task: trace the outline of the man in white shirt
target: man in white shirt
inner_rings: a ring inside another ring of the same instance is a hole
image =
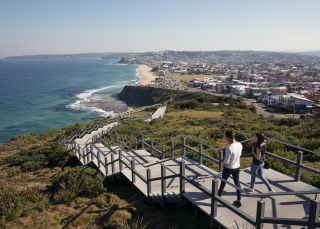
[[[241,188],[239,180],[240,170],[240,158],[242,151],[243,147],[241,143],[237,142],[235,139],[234,133],[231,131],[226,131],[225,136],[229,144],[228,144],[226,148],[226,152],[224,160],[224,166],[222,174],[222,178],[226,180],[228,179],[230,175],[232,175],[234,182],[237,187]],[[233,203],[236,207],[240,207],[241,205],[241,191],[237,189],[237,200]],[[226,183],[222,180],[218,191],[218,195],[221,196],[224,189]]]

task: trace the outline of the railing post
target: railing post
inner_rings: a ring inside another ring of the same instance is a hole
[[[105,163],[105,170],[106,178],[108,175],[108,164],[107,166],[108,162],[107,156],[105,156],[104,165]]]
[[[120,173],[123,169],[122,158],[122,152],[120,148],[118,152],[119,156],[119,165]]]
[[[151,176],[151,172],[150,168],[147,168],[146,173],[147,171],[147,193],[148,197],[150,197],[151,191],[151,180],[150,182]]]
[[[152,141],[151,139],[151,148],[150,150],[151,152],[150,151],[151,155],[153,155],[154,143],[153,139]]]
[[[136,137],[135,142],[135,148],[137,151],[138,147],[138,139]]]
[[[320,202],[315,201],[310,199],[309,213],[308,224],[308,229],[315,228],[316,228],[316,224],[319,220],[319,214],[320,206]]]
[[[90,153],[92,156],[92,152],[91,149],[87,151],[90,151],[88,152],[87,153],[87,163],[89,163],[89,159]]]
[[[131,160],[131,164],[132,174],[132,183],[134,184],[136,182],[135,171],[135,161],[133,160]]]
[[[100,168],[100,151],[98,148],[97,153],[97,158],[98,164],[98,168]]]
[[[203,144],[200,143],[199,146],[199,163],[202,164],[203,164],[203,155],[202,157],[203,151]]]
[[[220,173],[223,169],[223,159],[224,155],[223,154],[223,150],[219,150],[219,171]]]
[[[84,166],[85,165],[86,165],[86,154],[82,156]]]
[[[80,160],[81,156],[81,149],[79,144],[77,148],[77,150],[79,159],[81,162],[81,158]]]
[[[91,161],[93,161],[93,152],[94,154],[93,149],[93,144],[91,142],[90,146],[91,154]]]
[[[172,138],[171,143],[171,156],[173,159],[174,155],[174,142]]]
[[[145,136],[141,135],[141,148],[144,149],[144,137]]]
[[[185,191],[185,182],[184,178],[185,174],[185,161],[180,161],[180,198],[182,198],[182,195]]]
[[[184,135],[182,138],[182,155],[185,156],[186,154],[186,147],[185,149],[186,143],[186,138]]]
[[[256,221],[256,229],[261,229],[263,228],[263,224],[261,222],[264,217],[265,209],[265,202],[262,200],[261,200],[257,202],[257,206]]]
[[[298,151],[297,158],[296,166],[295,177],[295,181],[300,181],[301,173],[301,166],[303,159],[303,151]]]
[[[112,151],[111,156],[111,164],[112,174],[116,173],[115,172],[114,159],[114,154]]]
[[[161,205],[162,203],[162,208],[164,208],[165,195],[166,191],[166,181],[165,177],[166,175],[166,170],[164,165],[162,162],[161,167],[161,192],[162,198]]]
[[[165,145],[162,145],[162,159],[165,159]]]
[[[210,227],[212,228],[213,226],[215,217],[217,217],[217,202],[216,198],[218,195],[218,181],[216,179],[212,179],[212,185],[211,202],[211,206],[210,223]]]

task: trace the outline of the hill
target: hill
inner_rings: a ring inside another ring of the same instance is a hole
[[[80,165],[71,152],[57,143],[57,139],[63,135],[69,135],[73,132],[92,125],[96,122],[81,125],[77,124],[63,129],[45,132],[41,134],[22,136],[0,146],[0,226],[8,228],[116,228],[147,228],[205,228],[209,225],[207,217],[196,216],[190,206],[180,205],[169,206],[163,211],[159,211],[158,207],[146,205],[144,198],[135,192],[125,180],[119,177],[113,180],[104,180],[94,167],[85,167]],[[252,107],[248,107],[239,99],[217,97],[199,92],[182,92],[144,87],[133,87],[127,86],[119,96],[131,105],[138,106],[159,102],[172,98],[165,116],[163,120],[156,120],[149,123],[139,120],[127,120],[114,129],[129,141],[141,133],[145,135],[146,139],[153,138],[159,142],[163,142],[172,137],[182,134],[188,135],[218,147],[226,144],[223,136],[224,130],[231,129],[236,131],[238,141],[252,136],[256,132],[262,132],[270,136],[320,152],[320,128],[318,124],[319,117],[308,118],[304,120],[275,120],[271,118],[264,118],[256,114]],[[320,177],[307,172],[302,172],[302,180],[320,188]],[[291,175],[294,170],[290,165],[271,160],[271,167]],[[304,162],[315,168],[320,168],[320,157],[316,155],[305,155]],[[278,154],[294,159],[295,153],[276,144],[271,146]],[[249,166],[251,158],[243,158],[242,167]]]

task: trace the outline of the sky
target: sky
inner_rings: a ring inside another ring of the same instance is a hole
[[[100,52],[137,52],[167,50],[256,50],[279,51],[303,51],[320,50],[320,0],[314,0],[53,0],[0,0],[0,57],[16,55],[37,54],[54,54]]]

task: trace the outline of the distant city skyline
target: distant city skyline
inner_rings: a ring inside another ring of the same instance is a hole
[[[320,51],[320,15],[318,11],[320,7],[320,0],[270,0],[266,1],[244,0],[240,1],[232,0],[219,1],[209,0],[190,1],[176,0],[149,1],[145,0],[134,1],[128,0],[112,0],[108,1],[98,0],[87,1],[83,0],[55,1],[31,0],[23,2],[16,0],[0,0],[0,57],[20,55],[119,52],[139,52],[169,50],[204,51],[227,50],[297,51]]]

